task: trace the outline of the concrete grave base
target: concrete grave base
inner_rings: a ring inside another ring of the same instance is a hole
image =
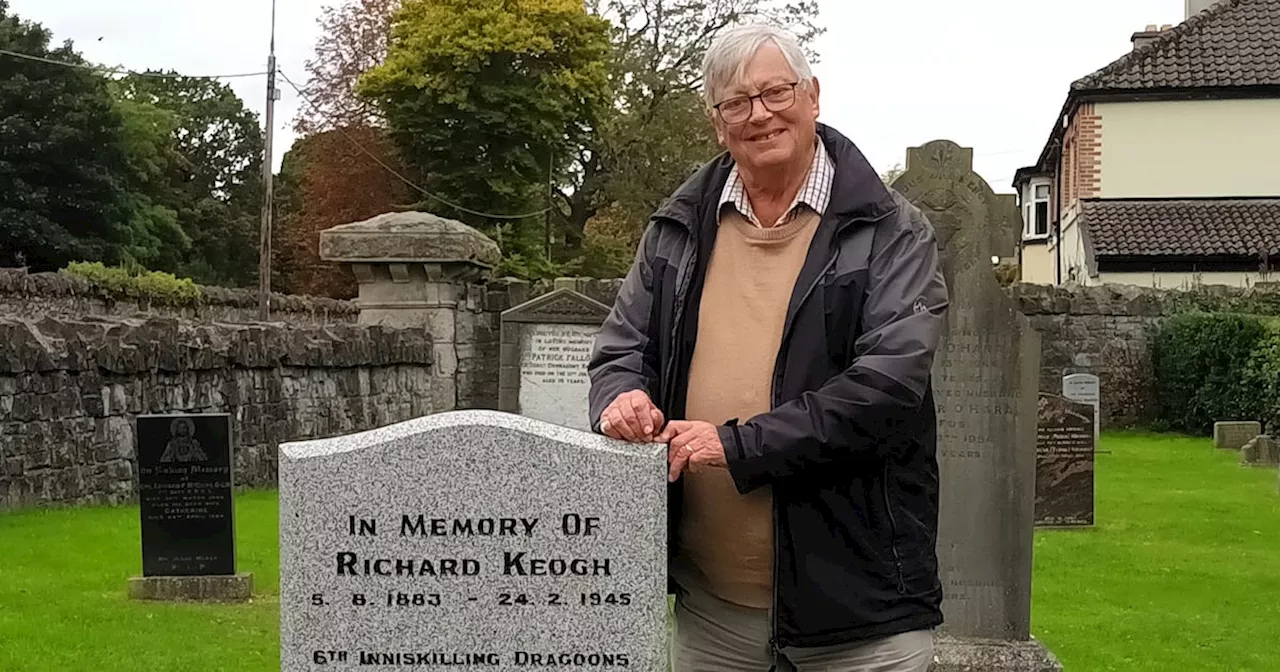
[[[235,575],[130,577],[128,584],[128,598],[139,600],[226,602],[243,602],[252,597],[253,576],[250,572]]]
[[[935,637],[934,660],[928,672],[1063,672],[1063,667],[1054,655],[1038,640],[1020,641],[962,639],[938,633]]]

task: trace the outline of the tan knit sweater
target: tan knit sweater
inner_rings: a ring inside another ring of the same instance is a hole
[[[707,273],[699,310],[697,336],[690,369],[686,412],[688,419],[720,424],[735,417],[742,422],[770,410],[771,381],[789,301],[820,216],[806,208],[784,225],[765,229],[753,226],[732,208],[725,208]],[[719,468],[696,473],[687,472],[683,478],[685,501],[677,539],[685,568],[713,594],[727,601],[752,608],[767,608],[771,605],[773,546],[771,492],[764,487],[744,496],[738,493],[727,470]]]

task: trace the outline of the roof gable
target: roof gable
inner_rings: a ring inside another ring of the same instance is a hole
[[[1107,66],[1072,83],[1072,91],[1100,91],[1219,87],[1280,86],[1280,0],[1221,0],[1215,4],[1162,34],[1150,43],[1134,50]]]

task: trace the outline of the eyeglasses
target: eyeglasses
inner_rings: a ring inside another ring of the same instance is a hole
[[[780,112],[792,107],[795,101],[795,89],[800,82],[795,82],[771,87],[756,95],[735,97],[723,101],[713,106],[725,123],[732,124],[742,123],[750,118],[754,107],[753,103],[755,99],[760,99],[765,109],[771,112]]]

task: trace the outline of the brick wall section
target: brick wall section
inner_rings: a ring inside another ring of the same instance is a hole
[[[1102,169],[1102,119],[1097,113],[1093,103],[1084,103],[1076,111],[1064,137],[1064,149],[1061,168],[1064,180],[1065,201],[1062,205],[1064,212],[1080,199],[1096,197],[1101,193]]]
[[[191,412],[228,412],[232,414],[236,482],[249,486],[275,486],[277,446],[284,441],[348,434],[447,409],[433,409],[432,337],[423,330],[394,330],[375,327],[202,324],[174,318],[129,319],[48,317],[32,321],[0,316],[0,509],[68,503],[121,503],[135,498],[134,418],[140,413]]]
[[[35,318],[43,315],[170,316],[213,322],[257,322],[257,294],[255,290],[203,287],[204,299],[200,305],[180,307],[150,304],[125,296],[113,295],[94,286],[82,278],[58,273],[29,274],[23,269],[0,269],[0,317]],[[273,294],[271,320],[297,325],[349,324],[358,320],[359,310],[353,302],[326,298]]]

